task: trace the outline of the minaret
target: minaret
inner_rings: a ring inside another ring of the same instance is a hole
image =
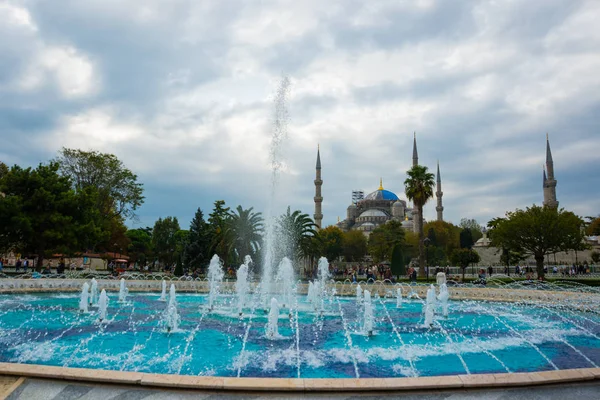
[[[418,223],[419,219],[419,211],[417,206],[415,205],[413,208],[412,212],[413,220],[413,232],[418,233],[420,224]],[[416,136],[416,132],[414,133],[413,146],[413,157],[412,155],[413,163],[413,167],[417,165],[418,165],[418,156],[417,147]]]
[[[315,187],[315,195],[314,200],[315,204],[314,221],[318,229],[321,229],[323,216],[321,207],[323,199],[321,192],[321,189],[323,182],[321,178],[321,171],[320,150],[318,146],[316,166],[316,177],[314,181]]]
[[[414,133],[413,150],[413,157],[412,155],[413,162],[413,166],[418,165],[418,156],[416,138],[416,132]]]
[[[558,208],[559,203],[556,198],[556,188],[557,182],[554,175],[553,161],[549,142],[548,133],[547,135],[546,158],[546,166],[544,173],[543,190],[544,198],[543,205],[552,208]]]
[[[442,190],[441,179],[439,164],[439,160],[438,159],[437,166],[437,171],[436,188],[437,188],[436,192],[437,204],[436,208],[437,214],[437,220],[439,221],[443,221],[443,212],[444,208],[442,204],[442,198],[443,194]]]

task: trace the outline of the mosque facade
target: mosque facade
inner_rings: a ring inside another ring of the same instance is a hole
[[[418,226],[418,210],[414,207],[409,206],[406,201],[401,199],[394,193],[388,190],[384,189],[382,180],[380,178],[380,184],[378,189],[364,196],[353,196],[353,201],[347,208],[346,218],[335,225],[344,231],[358,230],[367,236],[376,228],[392,220],[401,222],[403,228],[409,231],[417,232]],[[323,199],[321,195],[321,163],[319,150],[317,156],[315,187],[315,220],[319,228],[322,219],[321,204]],[[437,220],[443,220],[443,214],[441,180],[438,163],[436,186],[437,208]],[[418,156],[416,138],[416,134],[413,143],[413,166],[418,164]]]

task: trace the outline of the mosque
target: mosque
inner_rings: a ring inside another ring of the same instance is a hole
[[[406,201],[402,200],[394,193],[383,188],[383,183],[381,179],[378,190],[363,196],[362,192],[353,192],[352,202],[347,209],[347,217],[343,220],[338,222],[336,226],[344,231],[357,230],[368,236],[373,230],[391,220],[400,221],[405,230],[417,232],[418,228],[418,209],[407,205]],[[314,219],[317,226],[321,228],[322,219],[321,204],[323,199],[321,195],[321,186],[323,182],[321,178],[321,168],[320,153],[318,149],[316,166],[315,193],[315,210]],[[443,214],[441,180],[438,162],[436,179],[437,215],[438,220],[443,220]],[[416,138],[416,134],[413,143],[413,166],[418,164],[418,156]]]

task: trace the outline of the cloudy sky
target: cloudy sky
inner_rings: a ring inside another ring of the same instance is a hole
[[[274,208],[279,214],[287,204],[313,215],[315,151],[320,143],[323,168],[324,224],[332,224],[344,217],[353,189],[376,190],[381,176],[385,188],[403,197],[403,180],[410,165],[413,134],[416,130],[421,163],[433,169],[438,158],[441,166],[446,220],[458,223],[462,217],[476,218],[481,224],[512,209],[542,202],[542,175],[546,132],[551,136],[560,205],[581,215],[600,214],[600,133],[600,1],[563,0],[451,1],[418,0],[372,1],[262,1],[0,0],[0,159],[9,164],[34,165],[54,157],[62,146],[115,153],[144,182],[146,201],[132,226],[152,225],[157,218],[174,215],[186,226],[199,206],[208,214],[215,199],[224,199],[229,205],[266,211],[270,192],[269,146],[271,141],[275,91],[283,74],[291,78],[288,136],[281,149],[285,163]],[[425,209],[425,218],[435,218],[434,201]]]

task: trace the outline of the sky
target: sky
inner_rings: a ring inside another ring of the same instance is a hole
[[[317,145],[321,150],[324,227],[344,218],[354,190],[375,191],[381,177],[384,188],[405,199],[403,182],[411,165],[413,132],[417,137],[420,163],[434,171],[440,160],[445,219],[457,224],[461,218],[474,218],[482,224],[511,210],[542,203],[542,167],[545,160],[546,133],[550,136],[560,206],[583,216],[600,214],[600,133],[600,1],[567,0],[445,1],[422,0],[366,1],[253,1],[0,0],[0,160],[10,165],[33,166],[54,158],[62,147],[115,153],[144,185],[146,199],[131,227],[152,226],[159,217],[176,216],[185,229],[198,208],[209,214],[215,199],[277,216],[288,206],[312,215]],[[283,75],[290,78],[287,135],[281,143],[282,169],[272,198],[269,150],[273,134],[274,98]],[[424,209],[425,219],[435,219],[435,198]]]

